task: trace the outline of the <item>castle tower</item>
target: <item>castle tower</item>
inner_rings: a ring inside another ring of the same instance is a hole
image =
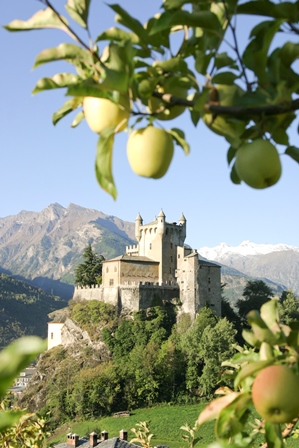
[[[160,213],[159,213],[157,218],[158,222],[157,230],[158,234],[159,234],[163,235],[165,231],[165,221],[166,217],[162,209],[161,209]]]
[[[135,237],[139,244],[140,238],[140,226],[144,225],[143,224],[143,220],[139,212],[135,220]]]

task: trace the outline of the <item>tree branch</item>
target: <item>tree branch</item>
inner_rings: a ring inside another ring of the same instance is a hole
[[[278,115],[292,112],[299,109],[299,98],[289,102],[284,102],[280,104],[276,105],[246,106],[222,106],[218,104],[212,103],[207,103],[205,106],[205,110],[207,113],[211,113],[216,116],[219,115],[242,116],[253,115],[260,115],[262,114],[267,116]],[[188,107],[194,107],[196,103],[194,100],[188,100],[184,98],[174,97],[176,96],[166,93],[162,93],[154,91],[152,96],[161,99],[166,103],[168,108],[170,108],[176,105],[180,105]]]
[[[103,68],[105,68],[105,64],[103,63],[101,59],[96,52],[83,41],[76,33],[65,21],[61,16],[57,10],[52,5],[49,0],[40,0],[42,4],[43,3],[46,4],[54,13],[61,22],[68,30],[72,37],[94,56]],[[89,35],[89,30],[88,33]]]

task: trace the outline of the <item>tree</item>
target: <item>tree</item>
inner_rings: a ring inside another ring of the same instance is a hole
[[[238,312],[243,326],[247,324],[247,315],[252,309],[259,310],[261,306],[274,296],[272,290],[261,280],[249,280],[246,285],[243,291],[243,295],[244,299],[238,299],[237,304]]]
[[[34,89],[33,93],[49,90],[65,88],[69,98],[53,116],[54,125],[74,110],[78,112],[71,123],[74,128],[86,117],[91,116],[93,123],[98,110],[100,125],[92,128],[101,130],[97,147],[96,174],[99,184],[116,199],[117,194],[112,171],[112,155],[114,136],[128,125],[131,130],[140,126],[156,125],[159,120],[166,122],[188,110],[195,127],[201,118],[211,131],[226,139],[228,145],[227,160],[231,167],[231,180],[237,184],[243,181],[255,188],[266,188],[278,180],[281,173],[280,159],[276,146],[280,146],[286,155],[299,162],[299,149],[289,141],[288,130],[296,118],[296,112],[299,108],[298,89],[299,76],[293,62],[299,57],[298,36],[299,2],[267,0],[191,2],[191,0],[164,0],[159,13],[152,16],[144,25],[118,4],[107,5],[116,13],[117,26],[108,28],[93,39],[88,22],[90,0],[66,0],[66,11],[70,17],[66,18],[47,0],[39,0],[45,7],[27,20],[15,20],[4,27],[9,31],[23,31],[54,28],[64,31],[68,40],[53,48],[46,49],[36,56],[34,67],[50,62],[63,60],[72,63],[77,73],[63,73],[40,79]],[[248,44],[243,49],[240,43],[240,29],[238,19],[241,14],[254,19]],[[173,127],[165,131],[188,155],[189,149],[183,130]],[[86,32],[86,41],[81,36],[82,27]],[[159,176],[167,164],[163,161]],[[67,43],[70,36],[76,43]],[[100,101],[86,101],[90,97]],[[143,163],[149,163],[147,157]]]
[[[299,319],[299,303],[298,299],[291,290],[287,290],[289,291],[283,291],[283,292],[278,303],[278,310],[281,322],[287,324],[288,326],[291,322],[298,321]]]
[[[102,262],[105,258],[101,255],[99,256],[94,252],[93,252],[90,244],[88,244],[83,253],[83,257],[85,261],[77,266],[75,270],[75,283],[81,286],[89,286],[101,283],[102,279]]]

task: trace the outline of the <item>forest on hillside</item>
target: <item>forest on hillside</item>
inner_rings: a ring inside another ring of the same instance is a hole
[[[66,303],[59,297],[48,294],[41,289],[37,288],[6,274],[0,274],[0,348],[4,347],[17,338],[26,335],[34,335],[46,337],[47,331],[48,314],[53,311],[65,307]]]
[[[167,303],[134,313],[129,316],[119,316],[114,306],[97,301],[71,301],[69,305],[70,317],[81,329],[87,331],[94,345],[74,350],[60,346],[53,348],[42,355],[38,364],[36,379],[22,396],[20,404],[24,407],[49,413],[52,427],[74,418],[85,419],[107,415],[115,412],[150,406],[160,403],[193,403],[211,398],[215,390],[222,385],[233,386],[233,381],[223,372],[222,362],[229,359],[243,347],[245,343],[241,335],[241,326],[246,325],[247,308],[258,308],[273,296],[272,291],[261,281],[249,281],[237,306],[237,313],[224,299],[223,304],[223,317],[216,316],[208,306],[201,309],[193,323],[188,315],[183,315],[177,320],[177,305]],[[281,321],[287,324],[299,317],[299,301],[291,291],[285,291],[278,300],[279,312]]]

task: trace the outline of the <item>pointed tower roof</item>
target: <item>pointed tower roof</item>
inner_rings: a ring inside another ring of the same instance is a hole
[[[179,218],[179,223],[185,223],[186,221],[186,219],[183,213],[182,212],[180,219]]]
[[[135,220],[136,221],[141,221],[142,223],[143,219],[140,214],[139,212]]]
[[[165,219],[165,215],[162,209],[161,208],[160,214],[159,212],[158,217],[164,217]]]

